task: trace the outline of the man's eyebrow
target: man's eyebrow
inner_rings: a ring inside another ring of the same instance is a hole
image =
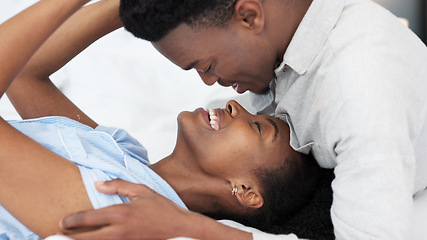
[[[182,69],[185,70],[192,70],[190,69],[194,68],[195,65],[199,63],[199,60],[196,60],[192,62],[186,67]]]
[[[273,126],[274,130],[274,135],[272,141],[273,143],[276,140],[278,135],[279,131],[277,124],[270,118],[266,118],[267,121]]]

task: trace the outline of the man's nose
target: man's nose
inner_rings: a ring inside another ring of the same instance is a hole
[[[219,78],[213,74],[209,73],[205,73],[198,71],[198,73],[202,80],[206,85],[210,86],[217,82]]]

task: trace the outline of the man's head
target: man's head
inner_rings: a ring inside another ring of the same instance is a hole
[[[209,86],[216,82],[224,86],[233,86],[237,92],[242,93],[248,90],[257,93],[262,93],[267,90],[270,82],[274,75],[274,69],[277,63],[281,61],[286,48],[298,25],[306,8],[301,8],[304,4],[312,0],[276,0],[272,1],[256,0],[216,0],[208,1],[186,0],[121,0],[120,14],[124,27],[138,37],[151,41],[158,51],[170,60],[185,70],[196,69],[202,79]]]
[[[120,17],[126,29],[137,37],[152,42],[157,42],[167,35],[171,31],[183,23],[190,25],[194,28],[219,27],[225,26],[231,18],[233,13],[234,7],[236,0],[213,0],[209,1],[191,0],[161,0],[163,1],[153,0],[144,1],[138,0],[122,0],[120,7]]]

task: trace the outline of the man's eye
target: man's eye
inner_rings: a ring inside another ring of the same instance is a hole
[[[204,71],[204,73],[208,73],[211,69],[212,65],[208,65],[210,66]]]

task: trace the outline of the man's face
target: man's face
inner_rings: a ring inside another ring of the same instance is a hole
[[[185,70],[196,69],[204,83],[208,85],[212,85],[216,82],[221,85],[226,87],[231,86],[239,93],[243,93],[248,90],[257,93],[262,93],[266,91],[273,76],[276,57],[272,48],[261,34],[256,34],[246,29],[240,28],[235,24],[231,23],[227,28],[220,28],[212,27],[195,30],[191,28],[186,24],[182,24],[171,32],[158,42],[153,43],[154,47],[167,58],[174,63]]]

